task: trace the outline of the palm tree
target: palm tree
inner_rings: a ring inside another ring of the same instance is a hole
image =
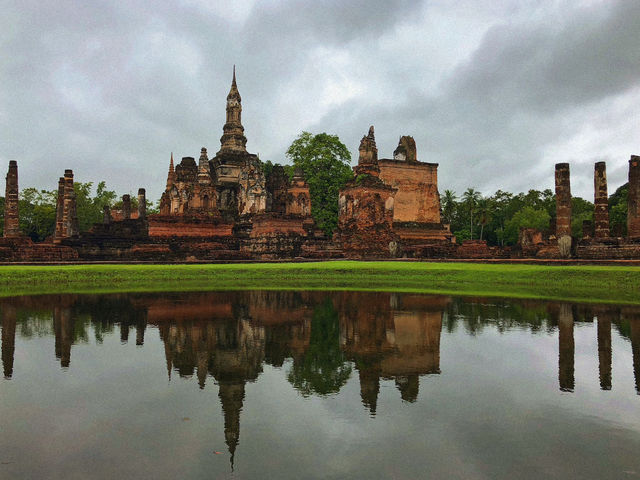
[[[490,199],[481,197],[477,203],[477,207],[476,212],[478,216],[478,222],[481,226],[480,239],[481,241],[483,238],[483,232],[485,225],[487,225],[491,219],[493,207],[492,203]]]
[[[473,213],[476,208],[477,204],[481,197],[480,193],[473,188],[468,188],[464,193],[462,197],[464,203],[468,210],[470,214],[470,238],[473,239]]]
[[[455,211],[456,196],[454,192],[450,190],[445,190],[442,200],[441,204],[442,210],[442,215],[446,223],[451,224],[453,215]]]

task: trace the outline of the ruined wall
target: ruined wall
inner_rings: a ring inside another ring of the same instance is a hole
[[[440,202],[437,184],[437,164],[381,159],[378,163],[380,170],[380,177],[384,182],[398,190],[395,196],[394,215],[394,221],[407,222],[440,223]]]

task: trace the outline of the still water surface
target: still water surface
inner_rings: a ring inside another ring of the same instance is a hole
[[[0,380],[0,478],[154,478],[403,478],[483,479],[506,478],[640,478],[640,308],[632,307],[377,293],[253,292],[24,297],[0,300],[4,378]]]

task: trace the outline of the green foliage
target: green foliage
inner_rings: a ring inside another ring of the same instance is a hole
[[[38,190],[31,187],[21,190],[19,199],[20,230],[36,242],[42,241],[54,234],[55,228],[57,191]],[[98,183],[95,193],[92,197],[92,182],[83,183],[78,181],[73,184],[76,196],[76,207],[80,231],[86,231],[95,223],[102,222],[103,206],[112,204],[116,197],[115,192],[106,189],[105,181]],[[137,200],[134,196],[131,203],[137,205]],[[3,213],[4,198],[1,202]]]
[[[582,239],[583,233],[582,229],[584,220],[588,220],[593,221],[594,206],[593,203],[587,201],[579,197],[572,197],[572,215],[571,220],[572,236]]]
[[[34,241],[41,241],[53,234],[55,227],[57,191],[38,190],[34,188],[26,188],[20,193],[18,206],[20,230]]]
[[[312,208],[312,215],[318,226],[330,235],[337,226],[338,210],[338,197],[339,191],[352,176],[352,171],[349,164],[351,156],[346,146],[342,144],[337,136],[324,133],[314,135],[306,131],[301,133],[288,149],[286,153],[287,158],[292,161],[294,166],[301,168],[309,185]]]
[[[627,219],[628,183],[616,189],[616,191],[609,198],[609,206],[610,228],[611,234],[613,237],[622,236],[626,236],[627,232]]]
[[[510,244],[515,244],[518,239],[519,232],[521,228],[535,228],[539,230],[543,230],[547,228],[549,224],[550,217],[548,213],[545,209],[538,209],[528,205],[519,210],[505,225],[505,241]]]
[[[340,346],[340,330],[338,314],[328,298],[324,303],[315,308],[313,314],[309,347],[301,359],[295,360],[292,368],[288,375],[289,382],[305,396],[312,394],[326,395],[338,392],[347,381],[351,374],[351,368],[346,362]]]

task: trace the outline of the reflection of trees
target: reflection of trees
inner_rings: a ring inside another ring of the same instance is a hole
[[[338,392],[351,376],[351,366],[347,364],[340,346],[340,330],[338,314],[330,300],[328,298],[314,309],[311,325],[310,341],[307,349],[301,357],[294,360],[293,366],[288,375],[289,382],[305,396],[313,394],[325,395]]]

